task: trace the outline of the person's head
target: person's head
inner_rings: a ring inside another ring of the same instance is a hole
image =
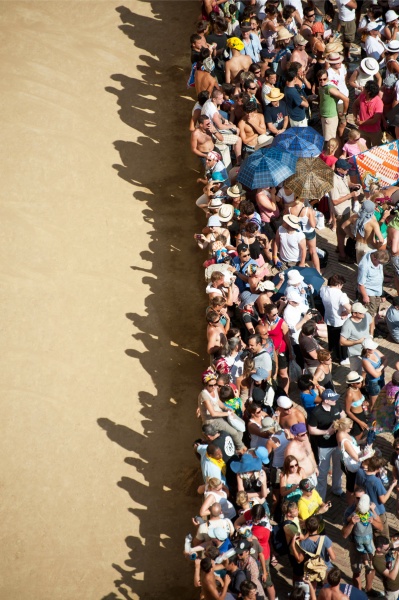
[[[249,68],[249,72],[253,73],[255,77],[256,78],[260,78],[261,74],[261,67],[260,63],[252,63]],[[252,23],[252,20],[251,21]]]
[[[391,380],[392,382],[395,386],[399,386],[399,371],[397,370],[393,372]]]
[[[242,39],[246,41],[248,41],[250,39],[251,33],[251,26],[249,18],[248,20],[246,20],[242,21],[241,25],[240,29],[241,28]]]
[[[235,327],[231,327],[228,332],[227,335],[227,339],[234,338],[241,339],[241,334],[239,329]]]
[[[337,52],[330,52],[327,56],[327,61],[332,69],[338,71],[340,71],[342,64],[343,60],[343,56]]]
[[[235,352],[239,351],[241,347],[241,339],[239,338],[231,337],[233,338],[228,338],[228,354],[231,355]]]
[[[299,487],[302,492],[303,496],[307,497],[311,496],[315,487],[314,483],[308,478],[307,478],[300,480]]]
[[[352,143],[352,144],[357,142],[360,138],[361,137],[360,132],[356,129],[350,129],[348,133],[348,142]]]
[[[254,369],[254,360],[252,356],[247,356],[244,360],[243,369],[243,373],[245,378],[249,377],[249,376]]]
[[[212,477],[208,479],[207,485],[208,491],[212,491],[213,490],[218,491],[222,490],[223,486],[221,480],[215,477]]]
[[[195,50],[200,50],[201,46],[202,48],[203,38],[199,34],[195,33],[190,36],[190,44],[192,49]]]
[[[294,61],[290,63],[290,69],[296,72],[298,76],[298,77],[302,77],[304,73],[304,68],[302,63],[300,62]]]
[[[202,426],[202,431],[207,440],[212,441],[217,438],[220,434],[218,430],[213,423],[207,423]]]
[[[200,566],[200,570],[205,573],[210,573],[213,568],[213,562],[211,558],[209,557],[203,557],[205,558],[201,559]]]
[[[361,356],[364,357],[371,356],[378,346],[378,343],[376,342],[371,338],[366,338],[363,343],[362,346]]]
[[[298,515],[298,504],[295,502],[287,500],[285,500],[282,504],[282,512],[283,514],[286,519],[291,520],[297,517]]]
[[[223,16],[219,15],[215,18],[214,25],[214,32],[217,33],[222,33],[226,32],[228,27],[226,22]]]
[[[200,58],[199,56],[199,61],[200,63],[204,63],[205,60],[210,58],[211,57],[211,53],[208,47],[202,47],[199,52]],[[210,66],[212,66],[212,63],[210,63]],[[210,68],[210,72],[212,69],[213,68]]]
[[[251,509],[251,514],[253,523],[256,524],[263,520],[265,517],[265,509],[263,505],[261,504],[256,504],[258,505],[254,505]]]
[[[286,73],[286,80],[288,83],[292,83],[296,81],[298,77],[297,72],[297,71],[290,69],[288,69]]]
[[[347,433],[348,432],[352,429],[353,425],[353,421],[349,418],[347,417],[343,417],[333,422],[333,427],[337,432],[340,431]]]
[[[220,556],[220,552],[218,548],[214,545],[211,545],[207,547],[204,552],[204,556],[211,559],[213,561],[214,561]]]
[[[220,388],[229,384],[230,382],[230,374],[228,373],[218,373],[217,376],[217,387]]]
[[[229,572],[234,572],[237,568],[237,564],[238,560],[237,555],[232,555],[227,558],[223,561],[223,565],[225,569]]]
[[[210,118],[205,115],[200,115],[200,116],[198,119],[198,124],[200,129],[205,132],[210,128],[211,124]]]
[[[386,463],[384,458],[382,456],[378,456],[375,454],[366,461],[364,462],[367,462],[367,468],[369,473],[374,472],[385,466]]]
[[[368,17],[371,21],[377,20],[378,18],[382,17],[382,11],[380,7],[375,5],[372,5],[368,7],[366,12]]]
[[[291,435],[296,439],[294,440],[302,443],[305,443],[307,439],[307,429],[305,423],[296,423],[290,427],[290,431]]]
[[[388,552],[390,546],[390,542],[388,538],[382,535],[380,535],[375,538],[375,546],[378,553],[384,553],[384,554]]]
[[[224,284],[224,275],[222,272],[218,271],[214,271],[211,275],[210,280],[212,287],[222,287]]]
[[[328,82],[328,73],[326,69],[320,69],[317,74],[317,81],[319,82],[319,86],[324,87]]]
[[[303,10],[304,16],[308,22],[314,22],[316,17],[314,8],[310,7],[311,6],[306,6]]]
[[[222,85],[222,89],[224,96],[225,99],[230,99],[233,94],[234,93],[236,88],[235,85],[234,85],[230,83],[225,83]]]
[[[210,517],[215,519],[219,518],[222,513],[222,507],[220,503],[218,502],[214,502],[209,509],[210,513]]]
[[[322,22],[317,22],[313,20],[312,28],[311,28],[313,36],[318,39],[323,39],[324,37],[325,31],[324,26]]]
[[[215,372],[212,370],[208,370],[202,375],[202,380],[204,387],[208,392],[212,392],[216,387],[216,380],[217,376]]]
[[[369,80],[371,81],[367,81],[364,87],[364,91],[368,99],[372,99],[378,96],[380,89],[378,85],[374,80]]]
[[[254,80],[248,80],[244,82],[243,86],[244,92],[248,93],[249,94],[251,98],[255,95],[258,89],[258,85],[256,81]],[[245,108],[245,103],[244,106]]]
[[[211,97],[214,103],[218,106],[220,106],[223,102],[223,92],[220,90],[213,90]]]
[[[380,265],[385,265],[389,263],[390,258],[389,254],[387,250],[378,250],[375,252],[370,253],[370,257],[372,261],[375,266]]]
[[[275,85],[277,81],[277,76],[276,72],[272,69],[267,69],[265,73],[265,81],[271,85]]]
[[[263,413],[262,407],[260,406],[255,402],[251,402],[248,406],[247,410],[250,416],[253,417],[261,418]]]
[[[301,331],[306,336],[312,336],[316,335],[317,331],[317,326],[315,322],[311,320],[303,324]]]
[[[269,337],[269,328],[268,324],[260,324],[256,326],[255,330],[256,334],[260,336],[263,344],[264,344]]]
[[[200,20],[202,21],[198,21],[196,28],[196,32],[201,35],[204,35],[208,33],[209,27],[209,23],[208,21]]]
[[[243,491],[238,491],[236,497],[236,504],[241,508],[247,505],[249,501],[248,494],[247,492]]]
[[[296,457],[292,455],[288,455],[284,460],[283,467],[283,473],[286,475],[294,474],[299,472],[300,468],[298,461]]]
[[[229,385],[223,385],[219,390],[219,395],[220,399],[224,402],[231,399],[234,399],[235,396],[233,388]]]
[[[214,310],[210,310],[206,315],[206,320],[209,326],[216,327],[217,327],[220,321],[220,315],[215,311]]]
[[[325,154],[330,156],[334,155],[339,146],[339,142],[337,138],[331,138],[331,139],[325,142],[324,143],[323,150]]]
[[[322,403],[326,406],[335,407],[338,400],[340,396],[337,393],[330,389],[326,388],[321,394]]]
[[[355,302],[352,306],[351,317],[352,317],[354,321],[360,322],[368,311],[367,310],[360,302]]]
[[[249,114],[255,112],[257,112],[257,103],[251,100],[243,104],[243,110],[245,114]]]
[[[262,348],[262,338],[257,334],[253,334],[255,335],[251,335],[248,339],[248,349],[254,354],[256,354],[260,352]]]
[[[267,319],[269,323],[273,323],[278,317],[278,308],[276,304],[272,303],[268,304],[266,304],[264,308],[266,316]]]
[[[213,443],[209,443],[207,447],[207,453],[209,457],[213,458],[218,460],[223,458],[223,455],[221,449]]]
[[[212,169],[217,163],[217,162],[221,160],[221,155],[217,152],[213,151],[209,151],[207,155],[205,160],[207,169]]]
[[[236,554],[238,558],[245,561],[249,556],[252,545],[250,541],[246,539],[243,539],[237,544],[236,549]]]
[[[240,595],[242,599],[243,600],[256,600],[257,594],[257,586],[252,581],[246,580],[241,583],[240,588]]]
[[[283,416],[285,416],[289,415],[294,406],[292,400],[287,396],[279,396],[277,400],[277,405],[278,409]]]
[[[331,354],[329,351],[323,348],[321,348],[316,352],[317,356],[317,359],[320,363],[325,364],[331,364],[332,359]]]
[[[331,276],[330,276],[328,280],[328,286],[331,287],[342,287],[346,282],[346,281],[345,277],[339,274],[335,274]]]
[[[333,567],[328,571],[327,576],[327,582],[330,586],[331,587],[337,587],[340,583],[342,575],[341,570],[337,567]]]
[[[293,42],[295,49],[296,49],[300,51],[305,51],[305,48],[308,42],[307,41],[301,34],[296,34],[293,38]]]
[[[298,389],[302,392],[314,389],[313,376],[309,374],[304,374],[306,375],[301,375],[298,379],[297,383]]]
[[[295,7],[291,5],[288,5],[283,8],[283,10],[282,15],[283,19],[286,23],[290,23],[293,19],[293,14],[296,10],[296,8]]]
[[[312,534],[317,532],[319,528],[319,520],[317,516],[313,516],[308,517],[305,522],[307,532],[311,535]]]

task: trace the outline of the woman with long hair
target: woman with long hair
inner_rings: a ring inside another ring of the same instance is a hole
[[[283,500],[287,500],[297,502],[302,495],[302,492],[299,487],[300,481],[306,477],[302,469],[299,465],[298,460],[294,455],[288,455],[285,459],[280,478],[280,495]]]
[[[353,498],[356,474],[360,466],[359,457],[361,450],[356,439],[351,433],[353,426],[353,422],[349,417],[344,417],[334,421],[333,426],[336,432],[336,438],[341,454],[341,467],[346,476],[346,498],[349,505],[353,503]]]
[[[363,383],[363,377],[355,371],[351,371],[346,377],[347,389],[345,395],[345,411],[347,415],[353,423],[352,434],[359,441],[363,436],[368,427],[366,420],[367,415],[364,411],[363,405],[365,401],[365,398],[361,390]]]
[[[366,373],[365,384],[367,392],[369,396],[370,407],[370,411],[372,411],[378,395],[385,384],[384,375],[384,370],[387,365],[388,360],[378,349],[377,351],[378,344],[370,338],[364,341],[361,356],[363,369]]]

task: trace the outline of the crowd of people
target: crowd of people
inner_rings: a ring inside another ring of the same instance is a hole
[[[399,187],[361,186],[354,156],[382,143],[383,131],[397,138],[399,120],[392,111],[399,100],[399,17],[391,0],[369,5],[358,0],[316,0],[305,3],[300,0],[202,0],[202,14],[190,38],[192,67],[188,85],[195,87],[197,96],[190,123],[192,153],[198,157],[202,192],[196,202],[204,227],[193,237],[202,254],[208,304],[205,312],[208,367],[203,373],[196,414],[202,425],[200,437],[192,444],[202,473],[197,514],[192,520],[193,530],[185,539],[184,554],[194,565],[194,585],[205,600],[278,598],[279,574],[275,568],[281,563],[290,570],[292,599],[363,599],[380,596],[392,600],[399,599],[399,555],[388,525],[386,504],[394,493],[399,500],[399,362],[390,358],[391,380],[384,377],[389,358],[378,348],[378,337],[399,343],[399,296],[391,297],[390,309],[381,312],[384,283],[391,282],[399,295]],[[330,174],[330,189],[308,197],[291,189],[286,178],[273,186],[256,187],[240,183],[240,175],[252,157],[294,128],[308,128],[311,123],[323,130],[324,146],[318,154]],[[356,284],[356,298],[345,293],[346,278],[338,272],[323,279],[328,254],[318,247],[317,230],[320,213],[336,233],[336,256]],[[336,504],[340,504],[342,540],[348,539],[352,584],[345,583],[336,562],[336,545],[327,534],[329,525],[322,517]],[[389,433],[392,443],[391,472],[375,441],[379,433]],[[332,377],[337,368],[345,368],[346,389],[340,394]],[[376,574],[382,581],[384,593],[373,588]],[[356,40],[361,48],[357,66],[353,66]]]

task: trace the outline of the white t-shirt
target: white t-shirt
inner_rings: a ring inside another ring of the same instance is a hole
[[[342,64],[339,70],[336,70],[331,67],[327,71],[330,82],[335,85],[342,94],[349,97],[349,92],[348,88],[346,84],[346,79],[347,71],[346,67]]]
[[[293,191],[290,195],[288,195],[286,194],[284,188],[285,187],[281,187],[277,194],[278,197],[283,199],[284,203],[290,203],[294,202],[295,198],[295,195]]]
[[[323,286],[320,290],[320,296],[325,309],[324,321],[325,319],[326,324],[334,327],[338,327],[342,326],[345,320],[341,318],[340,314],[344,308],[345,305],[350,304],[349,297],[340,288],[336,287]]]
[[[283,314],[283,318],[287,325],[289,329],[289,333],[290,339],[293,344],[299,344],[299,337],[301,329],[296,330],[295,327],[301,320],[306,310],[303,304],[298,305],[300,306],[295,306],[288,304],[285,309]]]
[[[334,186],[330,192],[331,200],[337,200],[350,193],[349,185],[347,176],[343,178],[338,175],[334,172]],[[351,198],[349,198],[338,205],[334,206],[334,212],[337,217],[342,216],[344,212],[347,212],[349,218],[349,214],[351,205]]]
[[[214,115],[218,112],[217,108],[211,99],[208,99],[204,104],[201,111],[201,115],[206,115],[209,119],[213,120]]]
[[[296,262],[300,261],[301,257],[301,251],[299,245],[302,240],[306,238],[302,231],[295,231],[290,233],[281,225],[278,230],[280,237],[280,250],[279,254],[281,259],[286,262]]]
[[[373,36],[368,36],[365,42],[364,48],[367,55],[369,57],[375,58],[379,62],[381,58],[381,54],[385,51],[385,47],[381,40],[377,36],[377,38],[371,37]]]
[[[284,7],[289,6],[294,6],[295,8],[298,12],[302,20],[303,18],[303,10],[302,1],[300,0],[284,0]]]
[[[351,21],[355,19],[355,9],[350,9],[345,6],[351,1],[349,0],[336,0],[336,4],[338,9],[339,19],[341,21],[347,21],[345,22]]]

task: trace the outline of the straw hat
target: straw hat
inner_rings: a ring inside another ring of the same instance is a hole
[[[329,54],[334,53],[342,53],[344,49],[342,43],[338,41],[334,41],[327,44],[326,45],[325,50],[323,54],[323,57],[327,57]]]
[[[340,54],[336,52],[332,52],[326,57],[328,62],[331,64],[338,64],[343,62],[343,58]]]
[[[223,204],[219,210],[218,212],[219,220],[223,223],[229,222],[233,217],[234,213],[234,208],[232,205],[228,204]]]
[[[267,100],[271,101],[270,102],[282,100],[280,99],[284,98],[284,93],[280,92],[280,89],[278,88],[271,88],[269,94],[266,95]]]
[[[285,27],[281,27],[277,32],[277,34],[276,41],[280,41],[292,38],[293,36],[293,34],[288,31]]]
[[[363,71],[369,75],[374,75],[379,72],[379,65],[377,60],[371,57],[366,57],[360,62],[360,66]]]

